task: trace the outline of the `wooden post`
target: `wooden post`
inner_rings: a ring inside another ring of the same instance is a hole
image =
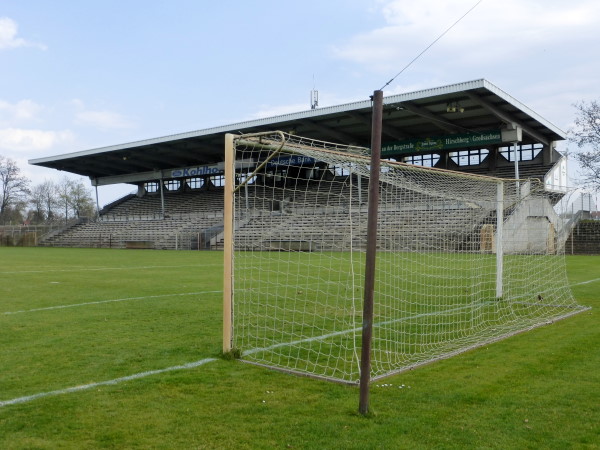
[[[226,353],[232,350],[232,327],[233,277],[233,213],[235,169],[235,158],[233,142],[234,134],[226,134],[225,139],[225,162],[224,207],[224,257],[223,300],[223,352]]]
[[[370,178],[368,192],[368,208],[367,241],[364,292],[362,343],[360,377],[360,388],[359,413],[363,415],[367,414],[369,410],[369,392],[371,361],[371,351],[373,320],[373,313],[377,235],[377,228],[379,193],[379,182],[382,126],[383,106],[383,91],[376,90],[373,96],[372,134],[371,145]]]

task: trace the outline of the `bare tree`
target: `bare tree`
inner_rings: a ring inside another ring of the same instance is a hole
[[[73,181],[67,177],[63,177],[56,185],[57,198],[58,196],[57,204],[62,211],[64,211],[64,215],[65,225],[68,221],[70,208],[71,208],[70,193],[73,185]]]
[[[89,189],[87,188],[82,180],[75,180],[64,177],[55,185],[54,189],[57,194],[57,199],[56,203],[63,213],[67,224],[69,217],[93,217],[95,213],[94,203]]]
[[[569,139],[579,147],[580,151],[575,153],[574,157],[580,164],[583,170],[584,182],[600,191],[600,105],[596,100],[589,103],[583,101],[574,105],[577,111],[575,121],[575,126],[569,133]]]
[[[28,217],[32,223],[41,223],[45,221],[46,217],[44,210],[44,203],[42,189],[42,184],[38,184],[40,185],[36,185],[31,189],[29,202],[33,209],[29,211]]]
[[[34,208],[33,209],[29,216],[37,223],[54,220],[56,216],[55,210],[58,202],[57,193],[57,189],[55,183],[50,180],[44,180],[44,182],[34,186],[31,190],[29,200],[30,205]]]
[[[45,212],[47,221],[53,221],[57,215],[55,211],[58,204],[58,200],[56,183],[50,180],[45,180],[42,185],[41,191],[43,195],[44,207]]]
[[[76,217],[91,217],[95,215],[94,203],[90,191],[81,180],[72,182],[70,193],[70,201],[71,207]]]
[[[10,210],[12,217],[16,211],[21,214],[25,206],[29,189],[30,180],[26,177],[22,175],[20,169],[15,161],[0,155],[0,221],[6,221]]]

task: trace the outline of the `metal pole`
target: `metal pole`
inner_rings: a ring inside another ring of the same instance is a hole
[[[248,183],[245,183],[244,187],[245,193],[245,201],[246,209],[249,210],[249,196],[248,187]]]
[[[513,155],[515,167],[515,180],[519,180],[519,173],[518,158],[518,154],[517,147],[518,143],[516,140],[513,144]],[[517,181],[516,182],[516,186],[517,196],[520,197],[520,185],[519,181]]]
[[[165,216],[165,209],[164,190],[164,182],[162,177],[161,176],[160,183],[160,189],[161,207],[161,211],[162,217],[164,220]]]
[[[97,214],[97,218],[99,218],[100,209],[99,206],[98,187],[96,184],[95,188],[96,202],[97,207],[97,211],[96,216]]]
[[[504,182],[499,181],[497,187],[496,225],[496,298],[502,298],[503,294],[503,256],[504,252],[503,245],[503,232],[504,210]]]
[[[358,193],[358,202],[359,208],[362,203],[362,190],[361,183],[362,185],[361,175],[359,174],[357,175]]]
[[[375,272],[379,194],[379,183],[383,103],[383,91],[377,89],[373,95],[372,137],[371,144],[370,178],[368,192],[367,248],[366,253],[363,315],[362,344],[360,375],[360,388],[359,413],[363,415],[367,414],[369,410],[369,392],[371,361],[371,352],[373,321],[373,311],[375,280]]]

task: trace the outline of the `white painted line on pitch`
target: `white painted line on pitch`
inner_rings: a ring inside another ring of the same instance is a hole
[[[243,355],[248,355],[260,352],[273,350],[277,348],[289,346],[316,341],[322,341],[329,338],[362,331],[362,327],[358,327],[354,328],[348,329],[317,336],[315,336],[294,341],[275,344],[268,347],[251,349],[243,352]],[[464,306],[453,308],[446,310],[435,312],[418,314],[411,316],[377,323],[373,323],[373,327],[380,327],[391,324],[440,314],[457,312],[463,310],[472,308],[474,305],[464,305]],[[478,305],[484,306],[494,304],[494,302],[483,302]]]
[[[590,284],[595,282],[600,281],[600,278],[595,278],[597,279],[594,279],[582,282],[576,283],[570,285],[571,287],[573,286],[577,286],[581,285]]]
[[[317,341],[322,341],[326,339],[351,333],[362,332],[362,326],[350,329],[342,330],[318,336],[314,336],[309,338],[300,339],[295,341],[276,344],[267,347],[251,349],[243,352],[243,355],[250,355],[256,353],[273,350],[277,348],[295,345]],[[376,323],[372,323],[374,328],[425,317],[428,317],[434,315],[454,313],[473,308],[473,306],[483,307],[496,304],[495,300],[494,301],[482,302],[476,305],[465,305],[445,310],[418,314],[411,316]],[[589,282],[600,280],[590,280]]]
[[[125,298],[96,301],[74,304],[61,305],[25,310],[3,312],[2,315],[10,315],[33,312],[53,310],[100,304],[136,300],[152,299],[169,297],[184,296],[198,295],[216,293],[222,293],[222,290],[217,290],[213,291],[206,291],[183,293],[166,294],[158,295]]]
[[[98,271],[121,270],[133,270],[154,269],[171,268],[194,267],[211,267],[222,266],[222,264],[191,264],[187,265],[175,265],[153,266],[136,266],[114,267],[85,268],[58,269],[40,270],[12,271],[1,271],[0,274],[16,274],[39,273],[73,272],[80,271]]]
[[[158,374],[174,371],[195,368],[216,360],[216,358],[205,358],[205,359],[181,365],[155,370],[148,371],[110,380],[106,381],[91,383],[52,391],[44,392],[3,401],[0,401],[0,408],[6,406],[29,402],[35,400],[46,397],[59,395],[88,390],[97,387],[115,385],[127,381],[139,379]]]

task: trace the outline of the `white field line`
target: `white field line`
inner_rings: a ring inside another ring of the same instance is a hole
[[[199,295],[215,293],[222,293],[222,290],[216,290],[212,291],[206,291],[182,293],[178,293],[157,295],[125,298],[104,300],[81,303],[75,304],[59,305],[47,307],[24,310],[4,312],[1,314],[6,315],[11,315],[25,313],[44,311],[61,309],[93,305],[116,302],[120,302],[136,300],[152,299],[169,297],[184,296]]]
[[[250,355],[256,353],[267,351],[282,347],[291,346],[304,343],[316,341],[322,341],[329,338],[362,331],[362,326],[350,329],[342,330],[318,336],[315,336],[294,341],[276,344],[263,348],[257,348],[246,351],[243,352],[243,355]],[[447,310],[418,314],[412,316],[375,323],[373,323],[373,327],[380,327],[391,324],[440,314],[452,313],[467,309],[472,308],[472,304],[459,307],[453,308]],[[484,302],[478,305],[481,306],[485,306],[495,303],[493,302]]]
[[[215,358],[206,358],[201,360],[181,365],[155,370],[148,371],[127,376],[105,381],[92,383],[51,391],[39,393],[27,396],[10,399],[11,400],[0,401],[0,408],[6,406],[29,402],[37,399],[87,390],[102,386],[109,386],[132,380],[143,378],[154,375],[174,371],[195,368],[216,360]]]
[[[222,266],[222,264],[192,264],[188,265],[175,265],[153,266],[135,266],[113,267],[83,268],[59,269],[37,270],[7,271],[0,271],[0,275],[9,274],[13,274],[46,273],[75,272],[82,271],[99,271],[122,270],[136,270],[172,268],[195,267],[211,267]]]
[[[122,382],[171,371],[193,368],[214,361],[216,358],[208,358],[203,360],[178,366],[174,366],[169,368],[145,372],[115,379],[106,381],[87,384],[58,390],[39,393],[28,396],[20,397],[9,400],[0,401],[0,407],[29,402],[40,398],[82,391],[105,385],[114,385]],[[295,345],[301,343],[328,339],[328,338],[353,332],[358,332],[362,328],[354,328],[340,331],[320,336],[313,337],[285,343],[275,344],[265,348],[257,348],[244,352],[245,356],[251,354],[264,351],[269,351],[281,347]],[[373,326],[379,326],[396,321],[392,320],[387,322],[376,324]],[[421,314],[406,319],[430,315],[431,313]],[[465,307],[452,309],[457,310],[464,309]]]
[[[153,375],[178,370],[183,370],[197,367],[215,361],[217,358],[207,358],[202,360],[177,366],[173,366],[168,368],[144,372],[106,381],[93,383],[52,391],[44,392],[27,396],[15,398],[10,400],[0,401],[0,408],[6,406],[32,401],[41,398],[65,394],[87,390],[102,386],[115,385],[119,383],[142,378]],[[265,348],[258,348],[245,352],[246,355],[269,350],[284,346],[294,345],[299,343],[325,339],[343,334],[360,331],[361,327],[332,333],[305,339],[290,343],[275,344]],[[400,320],[407,320],[419,317],[427,316],[433,313],[428,313],[424,314],[419,314],[412,317],[388,321],[373,325],[380,326]],[[600,281],[600,279],[594,279],[583,282],[574,284],[572,286]],[[443,312],[453,312],[464,309],[466,307],[453,308]],[[483,305],[493,302],[485,302]],[[209,291],[212,292],[221,292],[219,291]]]
[[[600,281],[600,278],[595,278],[597,279],[594,279],[582,282],[576,283],[570,285],[571,287],[576,286],[582,285],[589,284]]]

